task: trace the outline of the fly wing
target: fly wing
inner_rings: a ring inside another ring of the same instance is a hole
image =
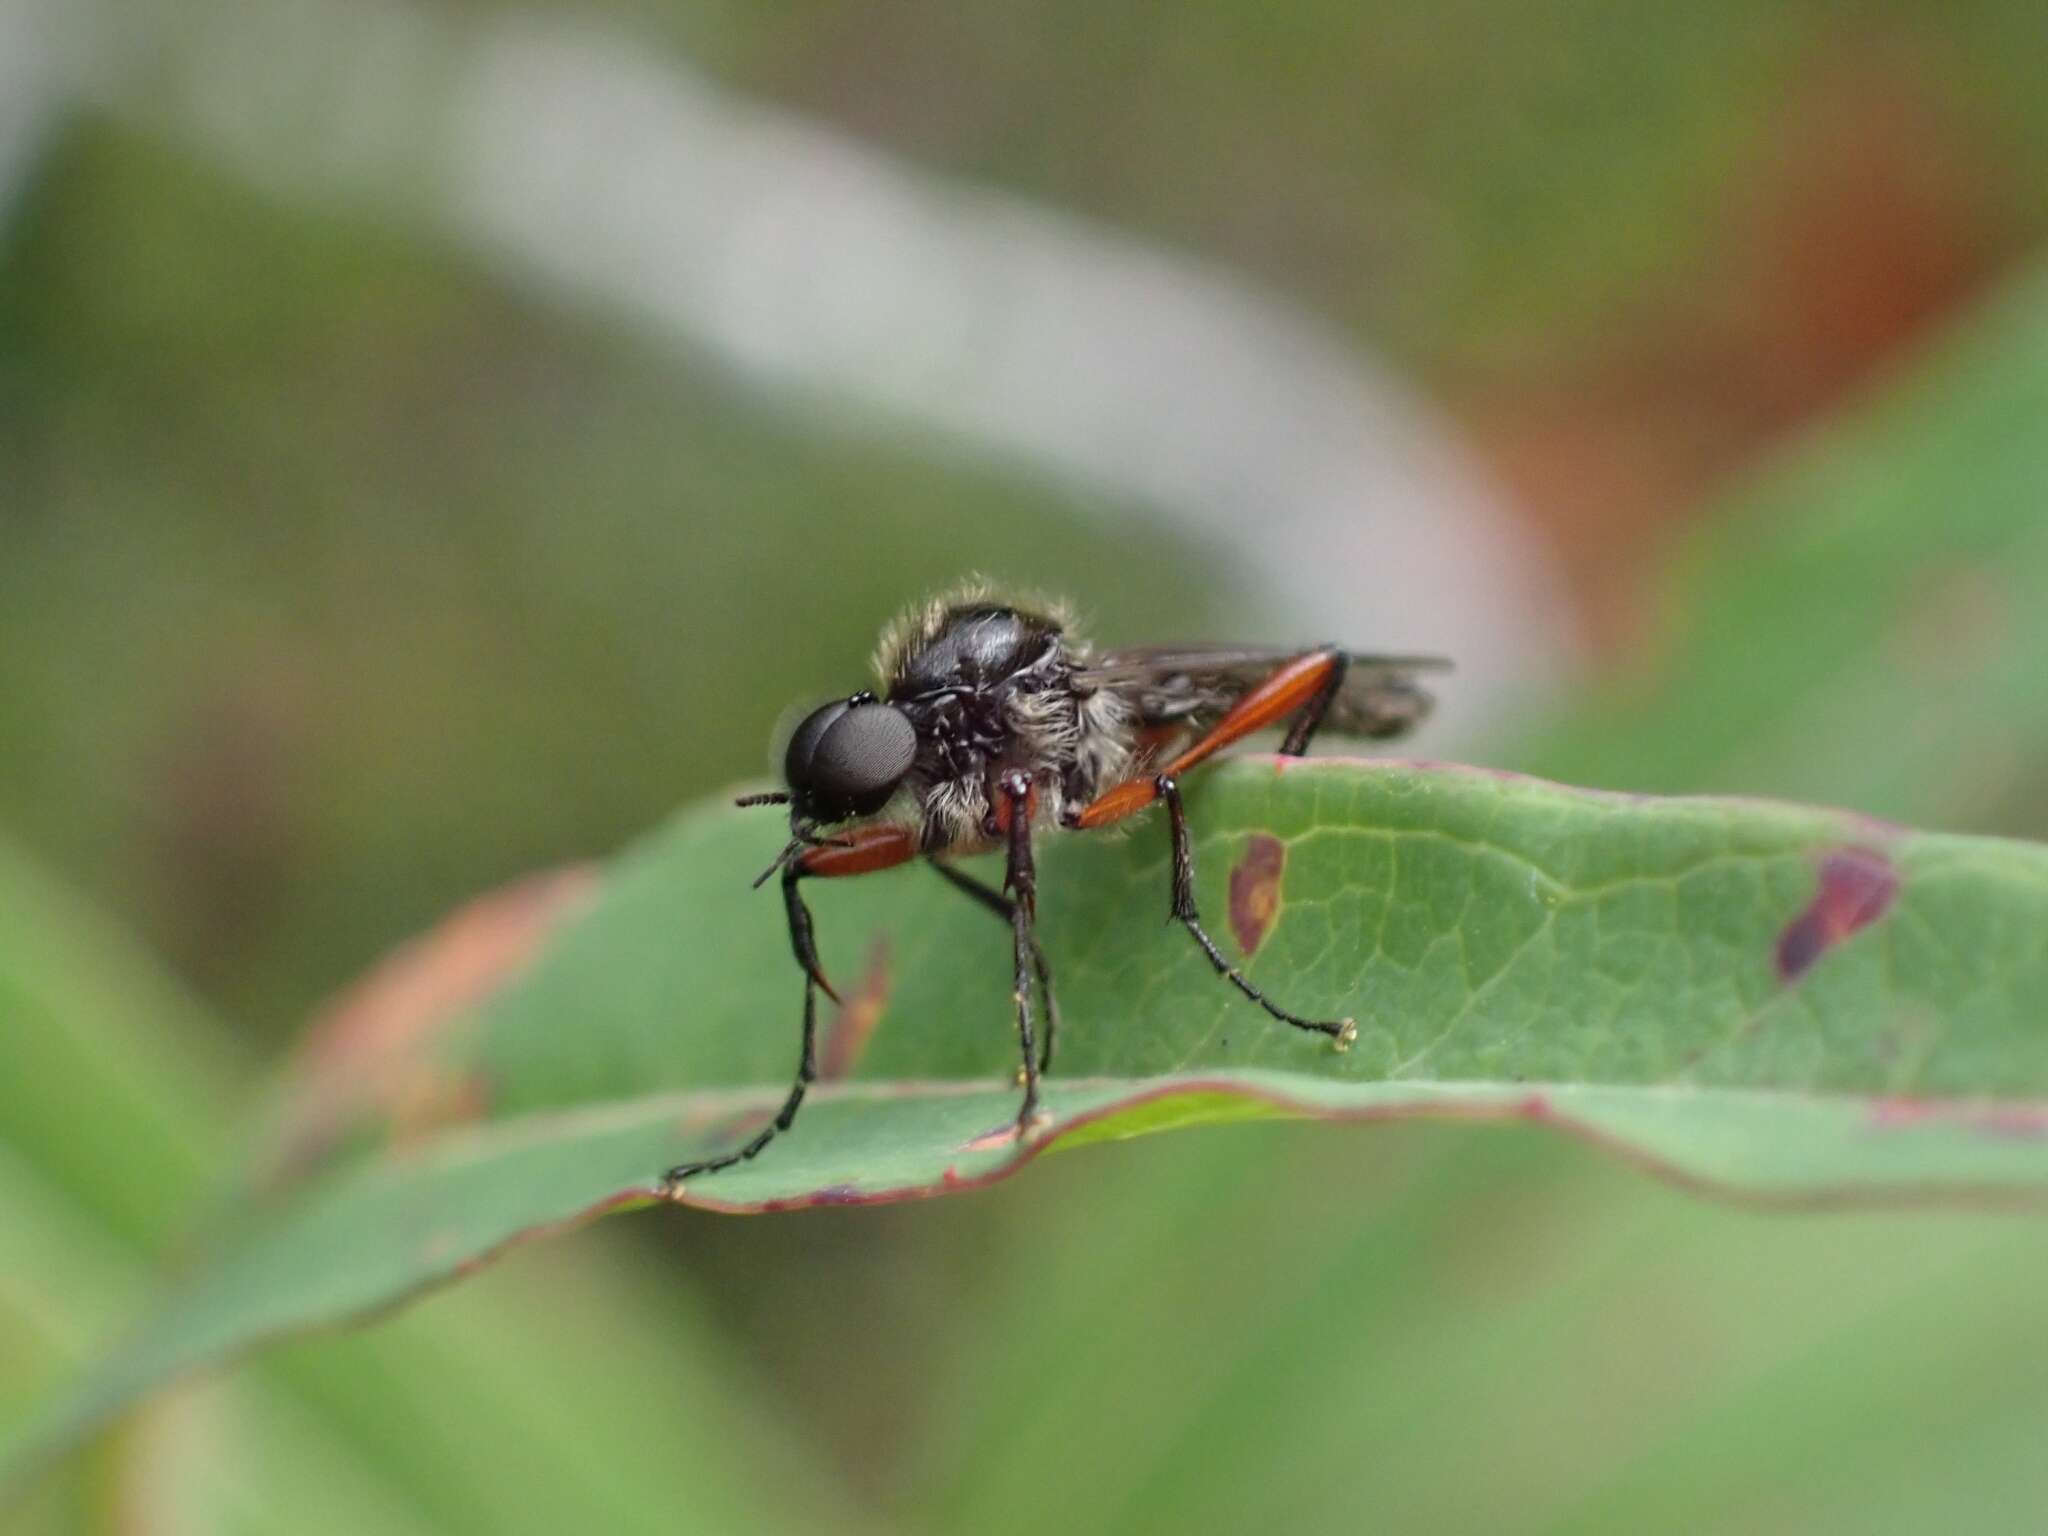
[[[1075,673],[1079,687],[1108,689],[1128,700],[1144,727],[1197,726],[1217,718],[1286,663],[1309,652],[1299,649],[1190,644],[1126,649],[1100,654]],[[1352,654],[1342,684],[1323,722],[1323,730],[1339,734],[1381,739],[1402,734],[1426,716],[1434,700],[1415,680],[1418,674],[1447,670],[1449,661],[1435,656]]]

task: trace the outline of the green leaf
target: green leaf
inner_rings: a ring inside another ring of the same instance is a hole
[[[1165,924],[1167,847],[1156,817],[1120,836],[1053,837],[1043,856],[1040,914],[1064,1013],[1046,1131],[1017,1146],[1006,928],[921,868],[811,888],[826,963],[850,1002],[828,1028],[828,1055],[883,1012],[851,1081],[818,1087],[794,1130],[753,1163],[687,1184],[687,1201],[737,1210],[898,1199],[987,1183],[1046,1150],[1206,1121],[1277,1115],[1519,1117],[1564,1127],[1688,1181],[1779,1198],[2035,1194],[2048,1174],[2048,851],[2015,842],[1921,834],[1837,812],[1755,802],[1626,798],[1449,766],[1247,759],[1217,769],[1191,790],[1201,903],[1255,981],[1301,1011],[1359,1020],[1351,1052],[1273,1022],[1220,983],[1182,932]],[[667,1165],[733,1144],[778,1103],[794,1062],[799,989],[777,900],[746,882],[779,838],[771,818],[716,808],[690,813],[599,877],[558,876],[488,900],[372,981],[318,1032],[249,1195],[246,1221],[71,1408],[72,1424],[92,1420],[167,1375],[290,1330],[356,1315],[472,1265],[524,1235],[656,1198]]]

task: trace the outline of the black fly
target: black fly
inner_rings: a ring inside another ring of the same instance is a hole
[[[1318,729],[1379,740],[1399,736],[1425,717],[1432,701],[1414,677],[1448,665],[1436,657],[1355,655],[1333,644],[1304,650],[1195,645],[1092,652],[1061,614],[1003,601],[977,588],[916,608],[888,629],[875,661],[884,692],[860,691],[812,711],[790,737],[783,762],[786,790],[744,797],[739,803],[787,805],[791,837],[756,885],[779,873],[792,945],[804,978],[801,1061],[788,1097],[772,1122],[734,1152],[671,1169],[670,1183],[749,1160],[791,1124],[815,1075],[816,993],[836,998],[820,967],[800,880],[864,874],[924,857],[940,875],[1011,926],[1014,944],[1014,996],[1022,1062],[1021,1139],[1037,1120],[1039,1075],[1050,1067],[1056,1020],[1051,971],[1035,936],[1034,830],[1042,825],[1086,830],[1165,801],[1174,855],[1170,908],[1221,976],[1275,1018],[1347,1049],[1357,1033],[1353,1020],[1311,1020],[1277,1006],[1228,961],[1203,927],[1195,905],[1190,841],[1178,777],[1251,733],[1289,721],[1280,752],[1301,756]],[[946,863],[947,856],[994,848],[1007,852],[1003,885],[995,889]],[[1032,1008],[1032,975],[1044,1004],[1042,1038]]]

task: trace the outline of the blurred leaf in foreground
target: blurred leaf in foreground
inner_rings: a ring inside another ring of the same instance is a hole
[[[0,1527],[12,1533],[179,1529],[250,1532],[552,1532],[590,1522],[609,1530],[725,1530],[848,1520],[830,1476],[767,1412],[750,1373],[734,1369],[712,1342],[697,1300],[630,1248],[599,1252],[543,1249],[363,1335],[305,1340],[225,1379],[167,1396],[16,1505],[0,1492]],[[0,1338],[0,1434],[24,1422],[37,1390],[74,1373],[149,1293],[160,1249],[224,1162],[244,1074],[221,1029],[134,946],[0,841]],[[612,1454],[587,1455],[593,1437]]]
[[[1744,801],[1649,801],[1442,766],[1256,759],[1226,765],[1191,795],[1203,903],[1234,932],[1252,976],[1303,1009],[1360,1019],[1358,1047],[1344,1055],[1268,1021],[1218,982],[1181,933],[1163,926],[1167,849],[1157,825],[1123,838],[1055,838],[1042,882],[1045,937],[1060,978],[1064,1025],[1048,1130],[1028,1149],[1014,1143],[1004,930],[925,871],[910,869],[817,891],[827,966],[849,980],[827,1057],[874,1030],[851,1082],[826,1086],[769,1156],[685,1187],[686,1200],[731,1209],[855,1203],[940,1193],[997,1178],[1046,1148],[1208,1121],[1275,1115],[1516,1117],[1558,1124],[1690,1180],[1782,1198],[2039,1192],[2048,1182],[2048,1039],[2036,1002],[2048,989],[2048,849],[1918,833],[1838,813]],[[290,1330],[352,1316],[471,1266],[524,1234],[657,1198],[664,1167],[745,1133],[778,1101],[793,1057],[795,986],[777,905],[745,890],[773,826],[720,808],[690,814],[602,876],[556,876],[490,899],[379,977],[315,1037],[312,1093],[289,1105],[236,1230],[72,1407],[91,1421],[170,1374]]]

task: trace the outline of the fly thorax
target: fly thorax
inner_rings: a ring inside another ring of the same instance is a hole
[[[1063,688],[1019,690],[1010,694],[1005,704],[1006,723],[1011,741],[1010,758],[1033,769],[1038,776],[1062,775],[1074,765],[1081,742],[1081,724],[1073,693]]]

